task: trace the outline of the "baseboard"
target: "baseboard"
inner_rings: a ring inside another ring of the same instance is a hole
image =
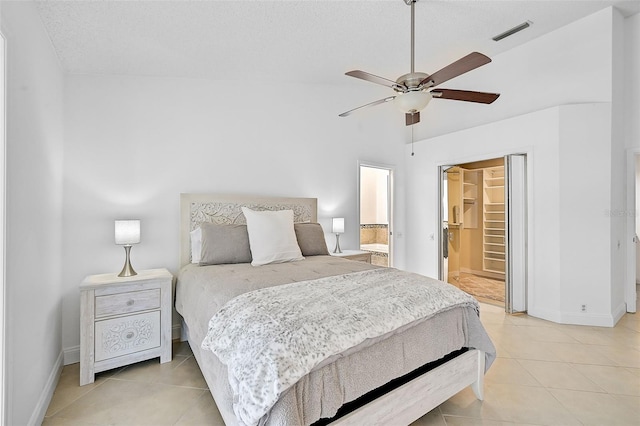
[[[64,355],[64,365],[68,365],[81,362],[80,361],[80,347],[79,345],[63,349]]]
[[[612,326],[616,326],[615,325],[627,312],[626,303],[622,302],[618,307],[615,311],[614,310],[613,317],[614,321]]]
[[[606,327],[614,327],[617,322],[622,316],[624,313],[625,307],[620,315],[620,309],[617,309],[615,314],[599,314],[575,312],[563,312],[561,315],[561,323],[566,324]]]
[[[37,404],[29,420],[28,425],[41,425],[43,421],[57,385],[63,368],[63,359],[64,355],[62,350],[55,362],[51,372],[43,389]]]
[[[534,317],[557,323],[562,323],[561,313],[557,311],[553,310],[545,309],[540,309],[536,307],[529,304],[527,308],[527,314]]]

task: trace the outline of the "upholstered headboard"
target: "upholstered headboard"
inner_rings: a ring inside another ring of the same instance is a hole
[[[246,220],[240,208],[244,206],[255,210],[292,210],[294,214],[294,222],[317,222],[317,198],[284,198],[236,195],[214,194],[180,194],[180,201],[181,206],[180,219],[180,267],[191,262],[190,243],[190,231],[195,230],[202,222],[211,222],[221,224],[245,224]]]

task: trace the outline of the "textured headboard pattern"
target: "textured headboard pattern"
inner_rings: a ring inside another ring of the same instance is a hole
[[[220,224],[246,224],[246,220],[240,208],[245,207],[259,211],[269,210],[273,211],[284,210],[292,210],[294,214],[294,222],[317,222],[317,198],[295,198],[267,197],[220,194],[181,194],[180,205],[180,267],[190,263],[190,232],[200,226],[201,223],[208,222]]]
[[[312,207],[308,204],[301,204],[282,202],[269,203],[259,202],[248,203],[228,202],[214,202],[192,201],[190,204],[190,230],[196,229],[201,223],[208,222],[220,224],[246,224],[246,220],[240,208],[247,207],[253,210],[262,211],[269,210],[273,211],[286,210],[292,210],[294,215],[294,222],[298,223],[303,222],[311,222],[315,216],[315,212],[311,211]]]

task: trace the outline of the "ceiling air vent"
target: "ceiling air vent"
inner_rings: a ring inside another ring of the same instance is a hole
[[[525,22],[510,29],[500,34],[493,37],[492,39],[495,41],[499,41],[525,29],[532,25],[533,22],[529,21],[525,21]]]

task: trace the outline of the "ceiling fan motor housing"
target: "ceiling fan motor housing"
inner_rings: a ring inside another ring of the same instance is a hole
[[[421,82],[431,75],[421,72],[414,72],[412,73],[404,74],[397,79],[396,82],[399,85],[393,88],[395,91],[401,93],[405,93],[409,91],[421,90],[432,86],[433,82],[430,81],[426,84],[420,85]]]

